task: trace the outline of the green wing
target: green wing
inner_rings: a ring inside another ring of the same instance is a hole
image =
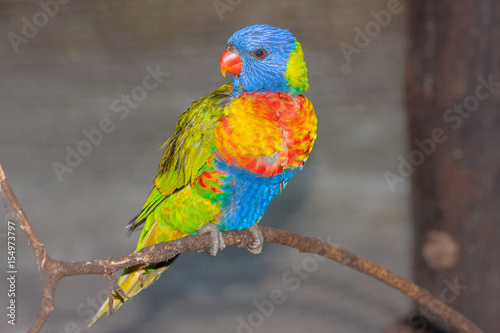
[[[154,187],[147,200],[140,214],[129,223],[130,232],[140,227],[145,221],[148,215],[164,200],[169,196],[190,184],[199,176],[201,170],[213,152],[214,140],[214,129],[224,112],[224,108],[234,97],[231,93],[233,83],[228,83],[207,96],[195,102],[184,112],[180,118],[173,136],[166,140],[162,147],[166,148],[159,168],[159,172],[154,181]]]

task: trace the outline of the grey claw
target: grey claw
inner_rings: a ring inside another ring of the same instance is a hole
[[[249,228],[252,234],[254,239],[252,243],[251,244],[247,246],[247,249],[250,253],[255,254],[260,254],[262,251],[263,247],[264,239],[262,231],[260,227],[257,223],[256,223]]]
[[[210,233],[212,240],[212,245],[209,250],[206,251],[212,256],[216,256],[219,250],[223,250],[226,247],[222,233],[219,229],[217,225],[213,223],[209,223],[205,225],[197,232],[200,234]]]

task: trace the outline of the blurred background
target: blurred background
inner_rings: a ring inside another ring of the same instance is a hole
[[[318,138],[306,167],[291,180],[286,190],[272,202],[260,224],[328,240],[409,279],[410,275],[409,180],[390,187],[384,176],[385,171],[397,172],[398,156],[406,153],[405,114],[403,107],[403,65],[405,46],[406,1],[388,11],[388,1],[243,1],[229,0],[189,1],[14,1],[0,0],[0,161],[12,186],[39,237],[53,258],[64,260],[87,260],[127,254],[135,248],[139,233],[127,238],[125,224],[139,212],[151,188],[162,153],[158,147],[172,134],[179,116],[193,102],[231,79],[220,74],[219,59],[229,37],[238,29],[255,24],[268,24],[290,29],[302,44],[308,68],[310,88],[306,95],[313,103],[318,117]],[[392,322],[408,316],[412,304],[405,296],[351,269],[280,246],[266,243],[262,255],[255,256],[242,249],[227,248],[214,259],[207,254],[183,254],[153,287],[141,293],[112,316],[101,320],[87,332],[364,332],[379,332]],[[56,292],[55,307],[42,332],[83,332],[101,302],[107,298],[107,279],[95,276],[64,278]],[[21,228],[17,230],[17,326],[7,325],[4,313],[1,323],[4,332],[25,332],[31,324],[39,307],[44,279],[40,279],[35,256]],[[284,293],[285,301],[264,314],[259,308],[276,288]],[[144,78],[151,72],[161,72],[154,89],[142,90]],[[0,308],[6,309],[7,282],[0,279]],[[0,227],[1,252],[6,250],[6,225]],[[90,142],[87,136],[104,127],[107,131]],[[297,267],[307,268],[307,274],[295,274]],[[6,258],[0,259],[2,271],[6,271]],[[382,10],[391,13],[384,18],[379,15]]]

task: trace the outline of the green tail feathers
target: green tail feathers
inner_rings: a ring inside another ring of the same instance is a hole
[[[128,300],[132,298],[141,291],[147,288],[155,282],[156,282],[162,273],[168,269],[173,260],[173,259],[166,262],[157,264],[153,264],[145,268],[138,268],[133,267],[125,269],[122,275],[118,281],[118,284],[126,295],[122,295],[118,290],[113,290],[113,312],[117,310]],[[109,311],[109,302],[105,301],[95,315],[88,327],[92,325],[102,316]]]

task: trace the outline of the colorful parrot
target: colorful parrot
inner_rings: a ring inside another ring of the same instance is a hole
[[[273,197],[282,191],[291,177],[304,166],[316,138],[317,121],[312,104],[302,93],[308,89],[307,70],[301,45],[289,31],[267,25],[254,25],[235,32],[230,38],[220,60],[220,66],[223,76],[227,72],[234,74],[233,82],[224,85],[209,95],[193,103],[181,116],[173,136],[164,143],[165,150],[153,188],[140,214],[128,224],[130,232],[142,228],[136,251],[156,243],[173,240],[195,233],[211,233],[213,242],[209,254],[214,255],[226,246],[220,231],[250,229],[255,240],[247,249],[254,254],[261,253],[263,241],[262,233],[257,225]],[[126,268],[118,283],[123,291],[113,291],[113,310],[117,309],[126,301],[155,282],[171,263],[172,260],[145,267]],[[105,301],[89,326],[110,309]]]

